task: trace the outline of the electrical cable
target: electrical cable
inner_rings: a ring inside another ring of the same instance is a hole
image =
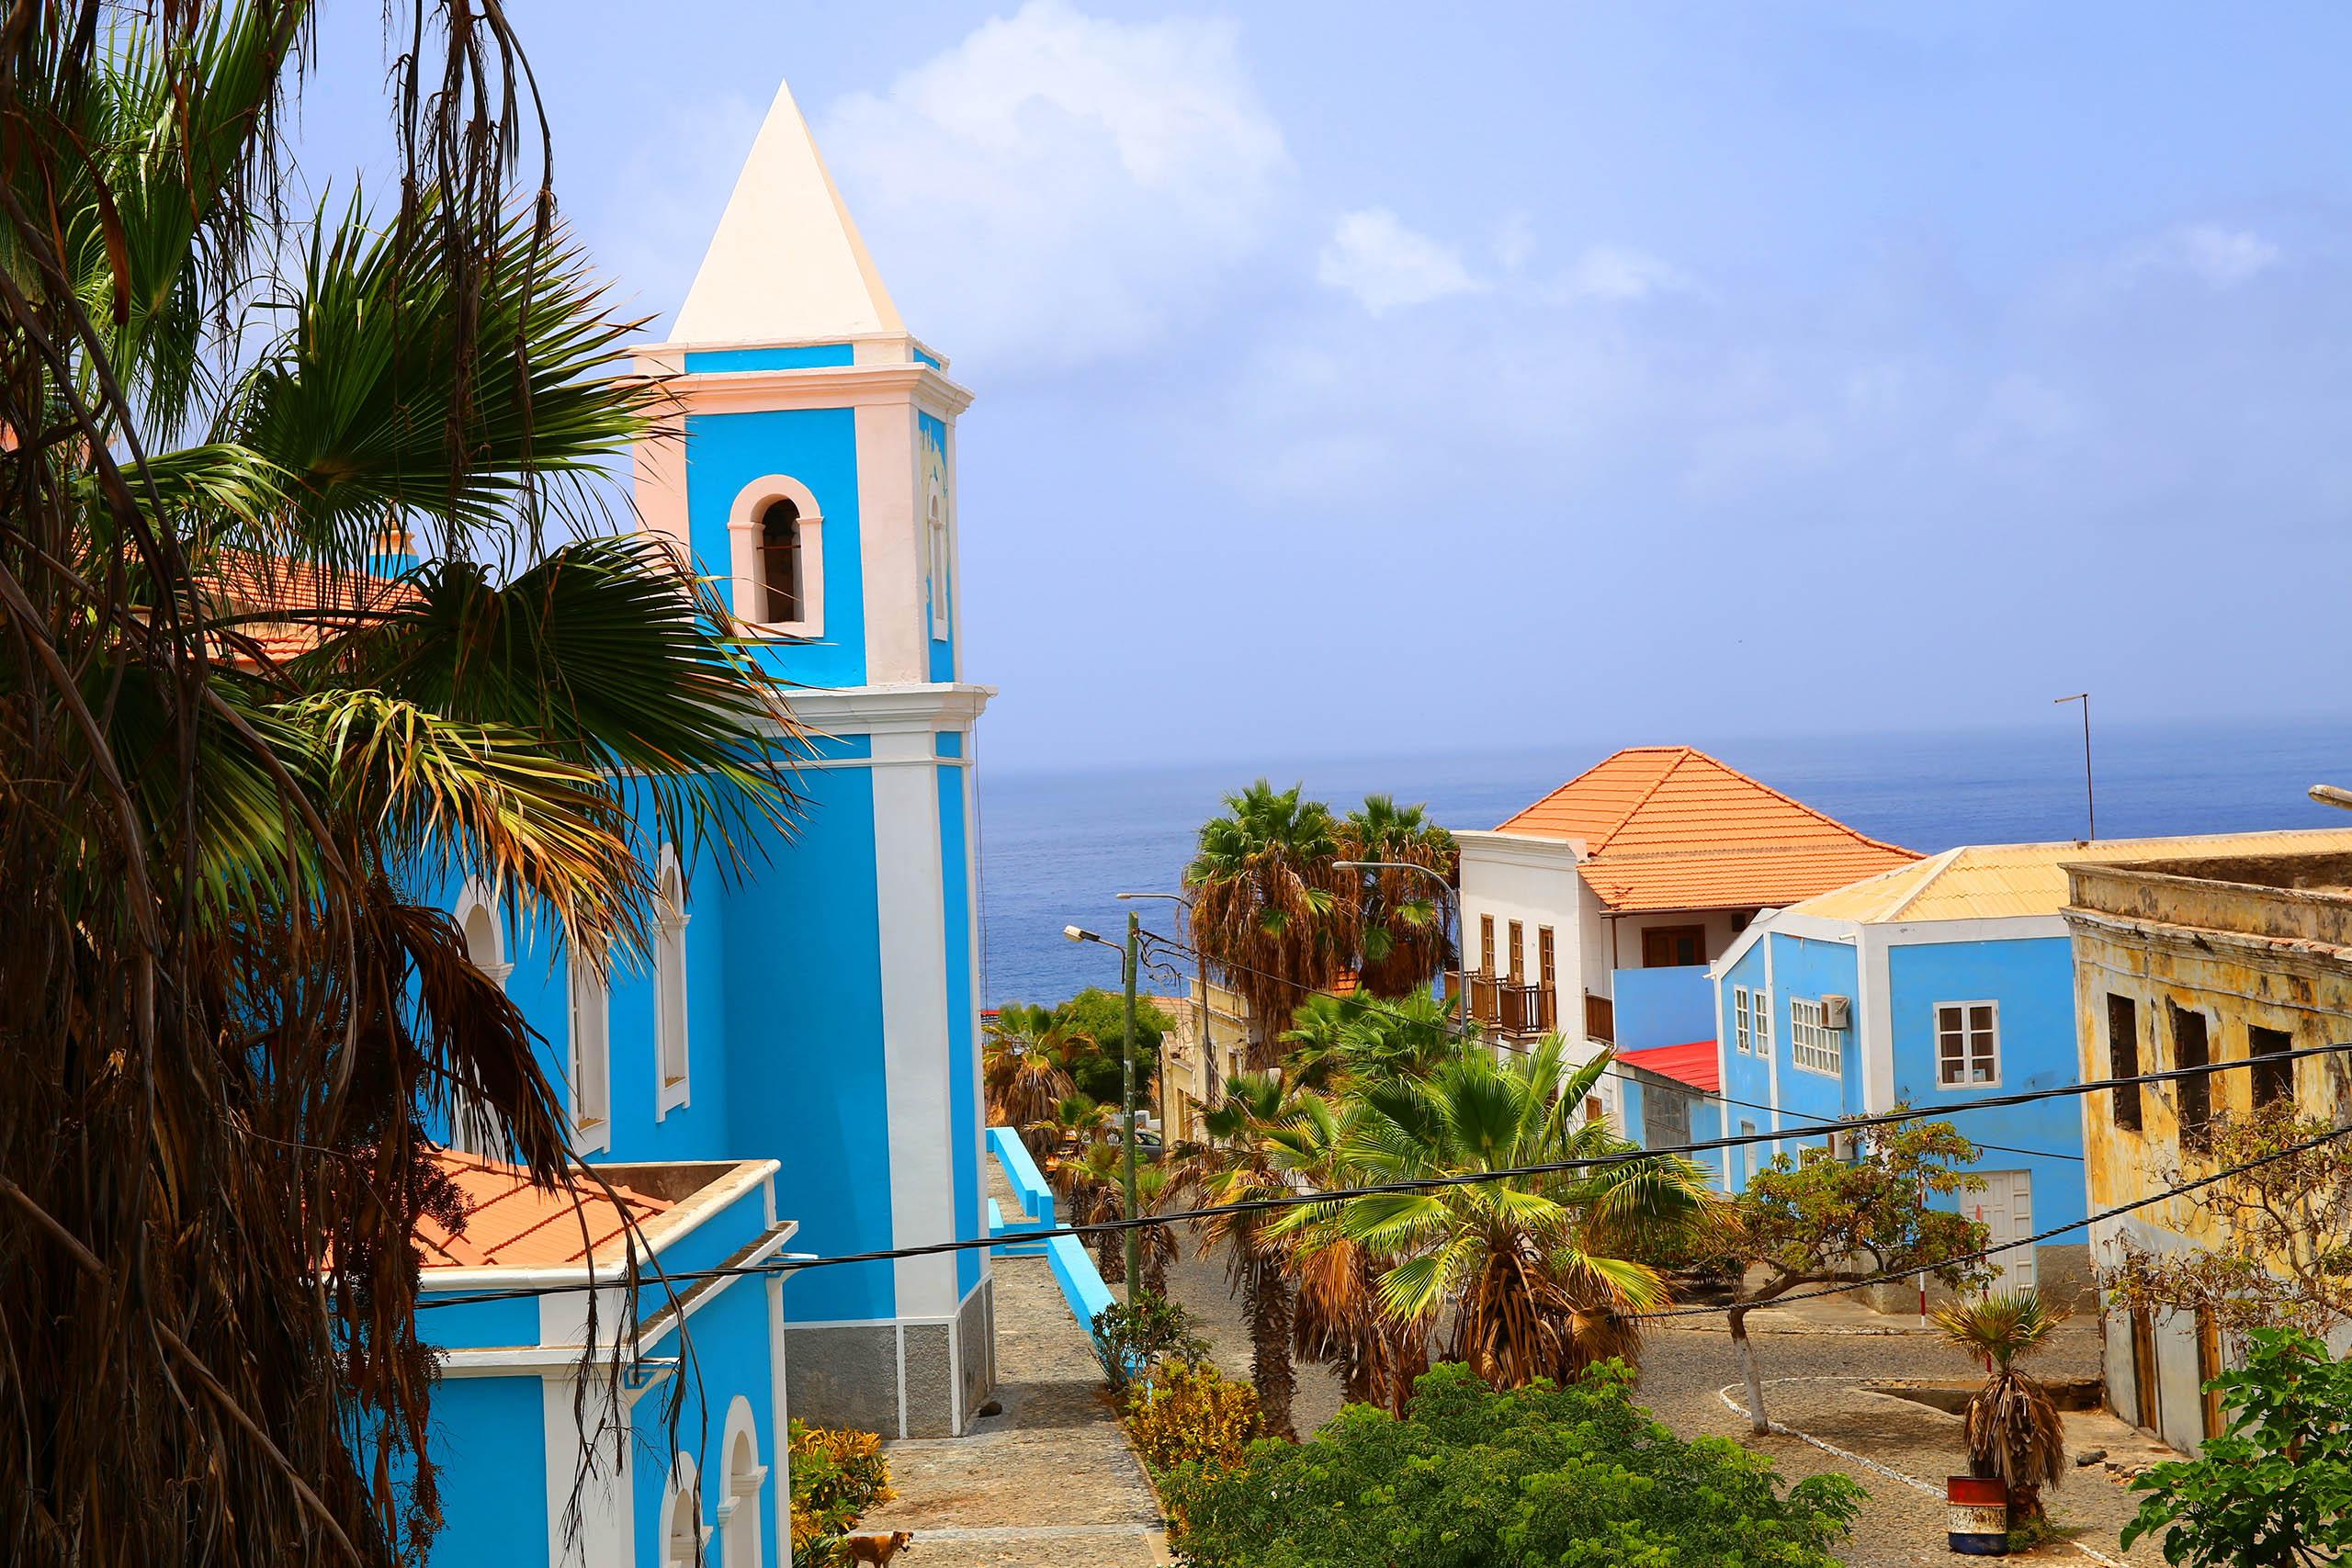
[[[1785,1139],[1785,1133],[1757,1133],[1654,1149],[1635,1148],[1601,1156],[1487,1170],[1460,1172],[1326,1191],[1287,1194],[1158,1215],[1141,1215],[1088,1224],[1010,1233],[1021,1242],[1093,1236],[1148,1227],[1344,1201],[1362,1197],[1407,1194],[1531,1177],[1603,1169],[1649,1159],[1693,1155]],[[1993,1108],[2173,1081],[2234,1069],[2273,1066],[2310,1057],[2352,1052],[2352,1043],[2339,1043],[2226,1061],[1990,1098],[1974,1103]],[[1006,1245],[1008,1236],[969,1238],[789,1262],[686,1271],[657,1276],[667,1283],[939,1256]],[[418,1310],[548,1295],[587,1288],[576,1283],[475,1292],[418,1303]],[[1850,1119],[1839,1124],[1844,1130],[1860,1131],[1937,1117],[1939,1111],[1905,1111]],[[2178,1190],[2188,1190],[2281,1156],[2272,1156],[2217,1173]],[[1932,1270],[1937,1266],[1891,1274],[1894,1280]],[[1852,1289],[1862,1280],[1840,1285],[1825,1294]],[[2346,1127],[2312,1142],[2343,1135]]]

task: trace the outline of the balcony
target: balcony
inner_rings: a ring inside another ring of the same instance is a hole
[[[1490,1030],[1507,1035],[1541,1034],[1556,1029],[1556,992],[1551,984],[1527,982],[1523,978],[1480,972],[1459,972],[1449,976],[1449,996],[1459,997],[1462,987],[1467,986],[1471,1019]]]

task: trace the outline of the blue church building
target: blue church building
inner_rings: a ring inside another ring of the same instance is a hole
[[[961,1434],[994,1383],[992,1283],[984,1249],[789,1273],[753,1271],[641,1291],[620,1382],[580,1375],[583,1345],[608,1347],[625,1318],[620,1282],[630,1227],[668,1274],[980,1238],[988,1235],[978,1015],[978,855],[972,731],[990,692],[962,678],[955,428],[971,396],[901,321],[787,90],[779,90],[667,343],[638,351],[638,369],[668,386],[674,412],[637,456],[637,525],[672,538],[724,591],[812,736],[798,764],[799,821],[734,879],[690,864],[643,819],[662,908],[650,961],[603,978],[513,921],[492,888],[453,889],[453,912],[473,953],[548,1043],[583,1155],[616,1189],[585,1212],[527,1189],[494,1160],[454,1156],[469,1220],[428,1262],[428,1324],[446,1353],[440,1401],[445,1526],[436,1562],[534,1564],[779,1564],[790,1560],[785,1428],[790,1416],[900,1438]],[[607,1452],[582,1472],[582,1419]]]

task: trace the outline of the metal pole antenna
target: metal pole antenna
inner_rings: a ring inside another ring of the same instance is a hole
[[[1136,1022],[1137,972],[1139,958],[1139,917],[1131,909],[1127,917],[1124,969],[1124,1035],[1122,1055],[1124,1213],[1131,1224],[1123,1235],[1127,1303],[1132,1306],[1140,1284],[1140,1232],[1131,1223],[1138,1217],[1136,1095],[1134,1077],[1134,1055]]]
[[[2084,739],[2084,752],[2087,823],[2086,841],[2096,839],[2096,813],[2092,770],[2091,738],[2087,692],[2052,700],[2057,705],[2075,701],[2081,705]]]

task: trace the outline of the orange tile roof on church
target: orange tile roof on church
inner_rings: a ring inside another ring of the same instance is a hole
[[[1498,831],[1584,843],[1578,873],[1611,912],[1781,907],[1920,859],[1915,852],[1868,837],[1690,746],[1666,746],[1621,750],[1499,825]]]
[[[582,1183],[578,1197],[532,1186],[520,1168],[445,1150],[435,1160],[458,1186],[465,1202],[464,1229],[454,1235],[429,1218],[419,1223],[418,1233],[425,1268],[514,1266],[541,1268],[582,1264],[594,1258],[617,1258],[625,1252],[624,1231],[630,1221],[642,1229],[678,1204],[614,1182],[612,1197],[592,1183]]]

